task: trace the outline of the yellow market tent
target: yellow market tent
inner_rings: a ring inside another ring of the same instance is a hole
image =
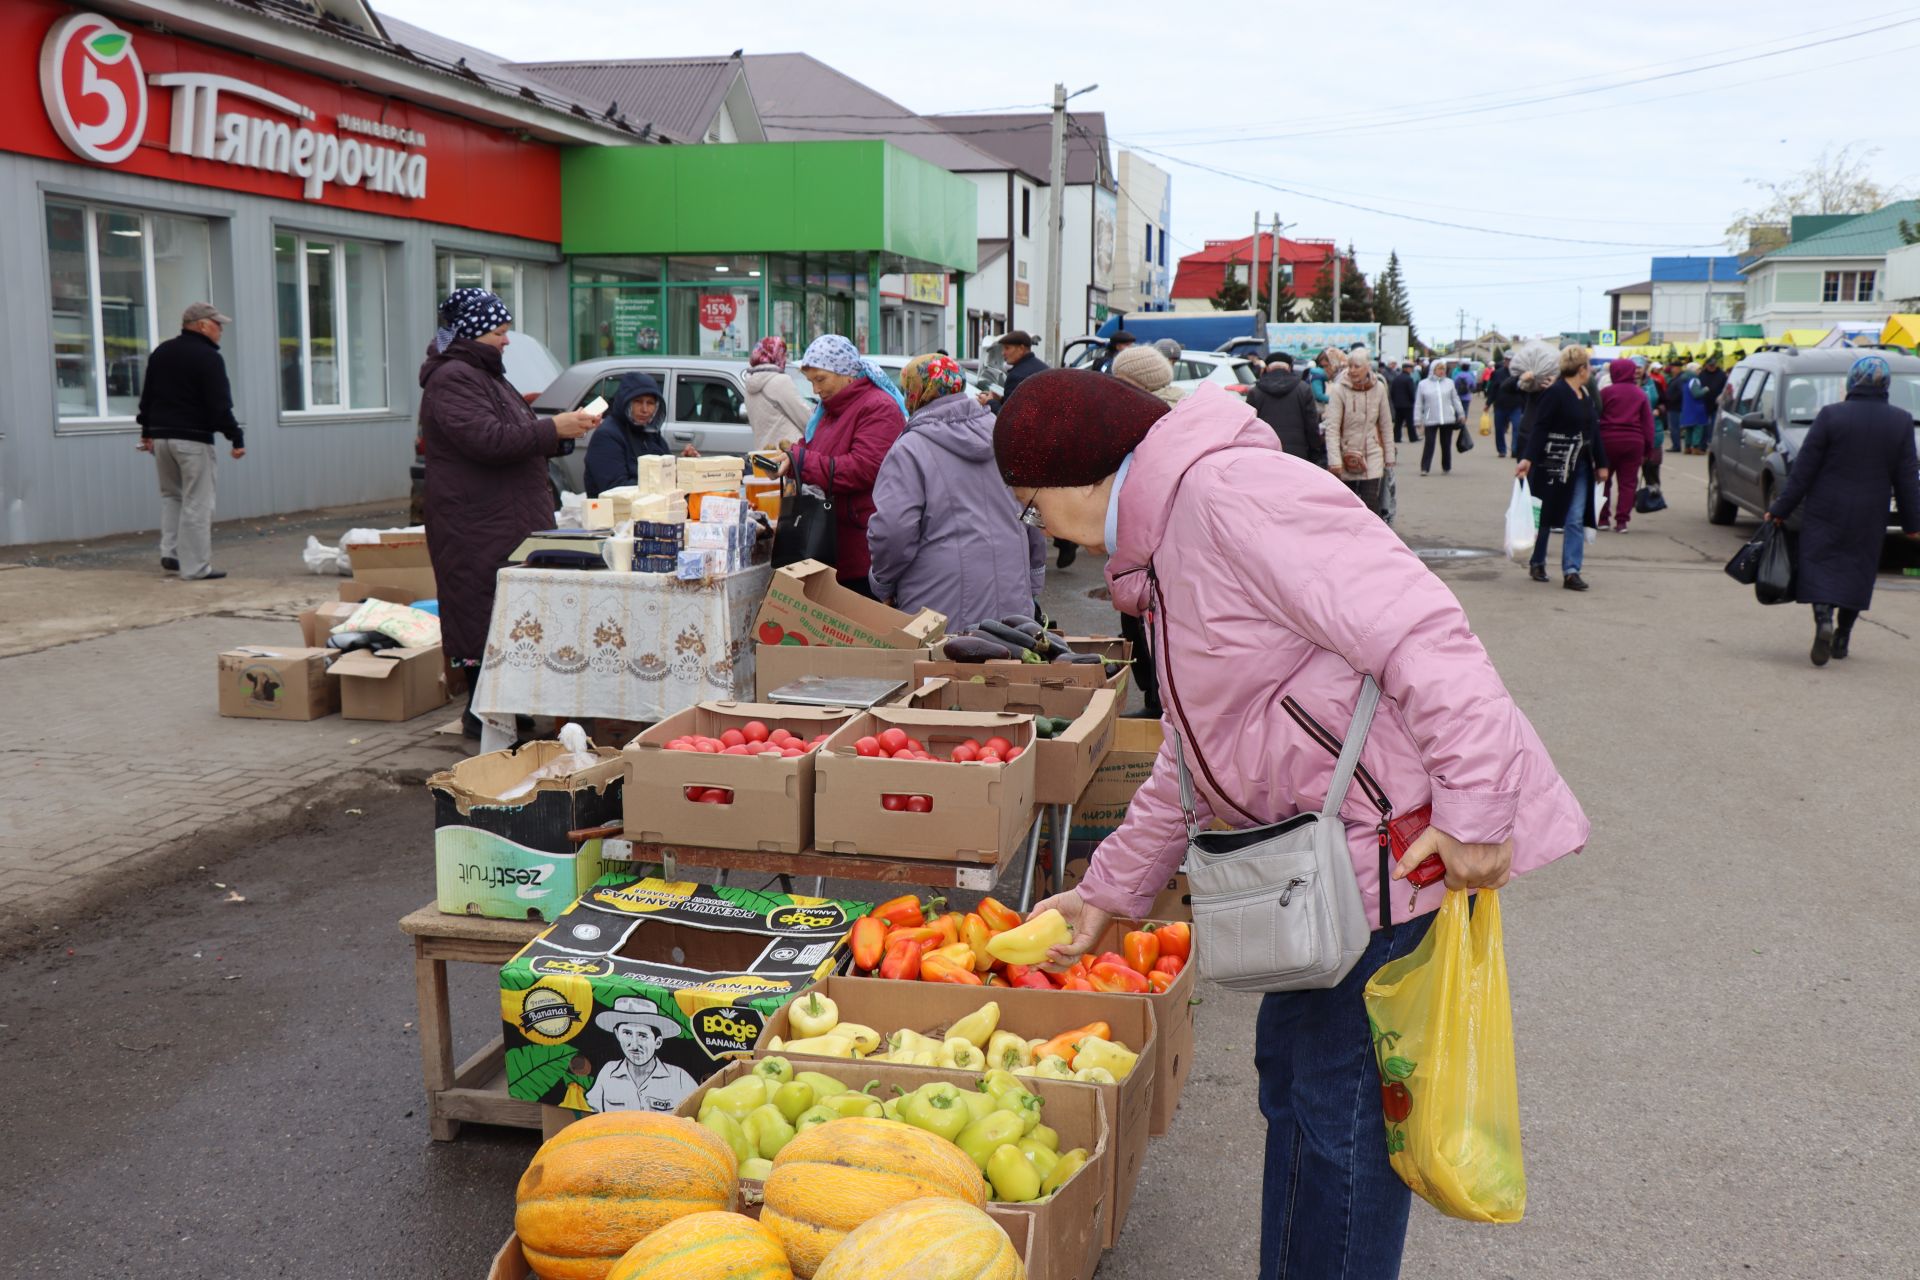
[[[1882,344],[1912,348],[1920,346],[1920,314],[1904,313],[1890,316],[1880,338]]]
[[[1830,329],[1801,328],[1788,330],[1776,337],[1769,339],[1770,342],[1800,347],[1812,347],[1817,345],[1829,335]]]

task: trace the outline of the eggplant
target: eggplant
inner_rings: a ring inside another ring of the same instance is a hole
[[[1088,654],[1065,652],[1054,657],[1052,662],[1076,665],[1089,665],[1101,662],[1102,658],[1097,654]]]
[[[1039,643],[1020,630],[995,621],[990,620],[981,623],[974,630],[972,634],[993,639],[1016,649],[1023,649],[1038,653],[1040,649]]]
[[[993,660],[1007,660],[1015,657],[1015,652],[1011,647],[993,639],[974,634],[950,636],[944,641],[943,652],[948,660],[964,663],[980,663]]]
[[[1037,637],[1043,629],[1038,621],[1034,618],[1020,615],[1011,615],[1001,618],[1001,623],[1021,631],[1031,637]]]

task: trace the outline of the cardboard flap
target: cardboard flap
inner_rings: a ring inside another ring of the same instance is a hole
[[[333,671],[339,676],[373,679],[386,679],[400,668],[394,657],[409,651],[396,649],[377,653],[365,650],[358,650],[347,653],[333,663]]]

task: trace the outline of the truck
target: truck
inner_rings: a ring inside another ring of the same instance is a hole
[[[1179,342],[1184,350],[1204,352],[1217,351],[1243,356],[1266,355],[1265,321],[1262,313],[1251,310],[1236,311],[1112,313],[1094,336],[1105,340],[1123,327],[1144,345],[1169,337]]]

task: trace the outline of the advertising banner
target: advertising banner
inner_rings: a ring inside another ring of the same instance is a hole
[[[619,292],[614,295],[612,325],[612,355],[636,355],[659,354],[663,348],[663,332],[661,324],[661,303],[658,291],[649,290],[645,292]]]
[[[753,294],[743,289],[725,293],[702,293],[698,299],[699,350],[702,356],[744,356],[753,344],[749,324]]]
[[[1267,325],[1269,350],[1295,355],[1297,364],[1301,357],[1313,358],[1328,346],[1344,350],[1356,343],[1362,343],[1377,352],[1380,346],[1380,325],[1372,323],[1287,323]]]

